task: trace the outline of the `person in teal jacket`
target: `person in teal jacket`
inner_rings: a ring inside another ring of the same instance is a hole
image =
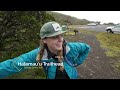
[[[61,35],[67,31],[67,28],[60,26],[61,25],[56,22],[52,21],[50,22],[48,22],[43,25],[40,31],[40,35],[41,39],[40,43],[40,47],[37,48],[27,53],[25,53],[15,58],[11,59],[9,59],[0,63],[0,78],[3,78],[7,76],[11,75],[15,73],[21,72],[25,70],[26,70],[25,67],[27,65],[32,66],[37,65],[37,66],[41,65],[43,67],[46,74],[46,79],[77,79],[78,77],[78,73],[76,68],[77,66],[82,64],[87,57],[89,53],[91,48],[90,47],[88,44],[79,42],[67,42]]]

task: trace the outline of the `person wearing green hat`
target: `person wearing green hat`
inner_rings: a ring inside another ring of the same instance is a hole
[[[62,35],[69,30],[64,26],[60,26],[60,24],[56,22],[53,21],[49,22],[48,22],[43,25],[40,31],[40,35],[41,39],[40,42],[40,46],[37,48],[27,53],[21,55],[15,58],[11,59],[5,61],[0,63],[0,78],[3,78],[9,75],[16,73],[21,72],[25,70],[26,70],[25,67],[26,63],[30,65],[35,65],[36,62],[39,67],[40,62],[44,70],[46,75],[46,79],[78,79],[78,73],[76,68],[77,66],[82,64],[83,62],[87,57],[89,53],[91,48],[90,47],[88,44],[79,42],[68,42],[64,39]]]

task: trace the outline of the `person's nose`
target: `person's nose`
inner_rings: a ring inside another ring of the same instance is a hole
[[[63,40],[63,38],[60,34],[58,39],[61,43]]]

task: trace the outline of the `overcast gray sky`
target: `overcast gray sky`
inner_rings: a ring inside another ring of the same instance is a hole
[[[53,12],[58,12],[63,14],[72,16],[76,17],[80,19],[86,19],[92,21],[100,21],[102,23],[107,23],[111,22],[116,24],[119,23],[120,23],[120,11],[55,11]]]

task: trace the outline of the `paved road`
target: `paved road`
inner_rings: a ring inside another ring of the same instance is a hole
[[[107,26],[108,28],[108,25],[103,25],[91,26],[83,25],[79,25],[74,28],[81,29],[86,29],[96,31],[102,32],[106,32],[106,30],[105,30]]]

